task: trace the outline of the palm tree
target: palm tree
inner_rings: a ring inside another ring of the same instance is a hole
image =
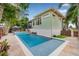
[[[23,19],[19,20],[19,25],[22,30],[23,30],[24,32],[27,27],[28,22],[28,18],[21,18]]]
[[[1,8],[2,9],[3,9],[1,22],[2,20],[6,25],[9,31],[10,27],[13,27],[11,26],[15,25],[14,21],[15,23],[18,18],[19,20],[20,15],[19,14],[24,11],[28,8],[28,4],[22,4],[24,3],[19,4],[15,4],[5,3],[7,4],[2,3],[0,4]],[[7,32],[8,32],[8,31],[7,30]]]
[[[77,29],[78,29],[78,35],[79,33],[79,3],[73,3],[69,4],[70,6],[70,7],[67,12],[66,17],[65,24],[68,24],[69,22],[70,21],[75,24]],[[60,4],[59,7],[60,8],[63,4]]]
[[[66,18],[65,23],[68,24],[69,22],[70,21],[75,24],[77,29],[78,29],[79,24],[78,23],[79,19],[78,21],[79,11],[79,4],[72,3],[68,5],[70,5],[70,8],[68,10],[66,14]],[[61,4],[59,4],[59,8],[62,7],[63,3]]]

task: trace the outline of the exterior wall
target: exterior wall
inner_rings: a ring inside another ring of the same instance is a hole
[[[59,35],[61,31],[62,27],[62,22],[58,16],[53,13],[49,12],[44,14],[40,17],[41,19],[41,23],[42,24],[33,26],[32,32],[33,31],[37,32],[37,34],[50,37],[54,35]],[[36,18],[36,20],[37,20],[37,19]]]
[[[52,35],[59,35],[62,29],[62,21],[60,17],[56,16],[52,17],[53,20],[52,21]]]

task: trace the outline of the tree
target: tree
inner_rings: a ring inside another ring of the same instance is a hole
[[[27,27],[28,22],[28,18],[23,18],[19,21],[19,25],[22,30],[25,30]]]
[[[79,4],[72,3],[68,5],[70,5],[70,7],[67,12],[66,17],[65,23],[68,24],[70,20],[73,24],[76,24],[77,30],[79,25],[78,22],[79,10]],[[59,8],[62,7],[63,3],[59,5]]]
[[[67,24],[70,20],[72,23],[75,23],[78,30],[78,36],[79,34],[79,3],[73,3],[69,4],[70,6],[70,7],[67,12],[66,17],[65,23],[66,22]],[[60,4],[59,7],[60,8],[63,4]]]
[[[12,27],[14,24],[15,26],[15,24],[21,15],[20,14],[21,12],[26,11],[27,7],[28,9],[28,4],[23,3],[17,4],[16,4],[4,3],[6,4],[2,3],[0,5],[3,10],[2,17],[2,19],[1,19],[6,25],[9,31],[10,27]]]

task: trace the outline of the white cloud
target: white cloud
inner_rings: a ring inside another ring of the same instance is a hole
[[[69,6],[69,4],[64,4],[61,6]]]
[[[66,15],[67,10],[65,9],[63,10],[58,10],[64,15]]]

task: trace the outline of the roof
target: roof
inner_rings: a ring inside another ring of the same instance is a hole
[[[54,9],[50,8],[42,12],[35,16],[36,17],[40,16],[46,13],[46,12],[50,12],[51,11],[58,15],[60,17],[65,18],[65,16],[64,16],[56,9]]]
[[[62,15],[58,10],[53,8],[54,9],[50,8],[46,10],[45,10],[37,15],[33,17],[37,17],[38,17],[46,13],[51,11],[58,15],[58,16],[63,18],[64,20],[65,18],[66,17]],[[29,23],[33,21],[34,20],[36,20],[34,18],[33,19],[29,21]]]

